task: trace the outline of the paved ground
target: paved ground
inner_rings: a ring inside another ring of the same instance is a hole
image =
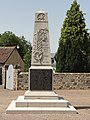
[[[78,108],[79,108],[78,110],[79,114],[6,114],[5,111],[8,106],[12,100],[16,99],[19,95],[22,95],[26,92],[24,91],[11,91],[2,89],[2,87],[0,87],[0,120],[90,120],[90,90],[60,90],[56,91],[58,94],[62,96],[66,99],[70,101],[70,103],[71,103]],[[87,108],[84,107],[86,106]],[[83,107],[85,108],[82,108]]]

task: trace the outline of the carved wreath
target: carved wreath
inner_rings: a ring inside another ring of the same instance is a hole
[[[40,13],[37,15],[37,19],[40,20],[45,20],[45,14],[44,13]]]

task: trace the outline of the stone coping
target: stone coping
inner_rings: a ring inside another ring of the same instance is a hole
[[[30,69],[54,69],[50,66],[31,66]]]
[[[53,74],[71,74],[69,75],[78,74],[82,74],[80,75],[85,74],[83,75],[87,74],[86,75],[90,74],[90,73],[68,73],[62,72],[64,73],[60,72],[61,73],[56,72]]]

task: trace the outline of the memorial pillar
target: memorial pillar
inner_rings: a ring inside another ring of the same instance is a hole
[[[39,11],[35,13],[35,20],[34,29],[33,42],[32,53],[31,66],[29,71],[30,81],[30,90],[52,90],[52,74],[51,59],[50,44],[49,40],[49,36],[48,19],[48,14],[46,12],[42,11]]]

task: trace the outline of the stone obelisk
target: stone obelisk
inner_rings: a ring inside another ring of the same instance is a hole
[[[52,71],[51,62],[50,49],[49,36],[48,19],[48,14],[46,12],[42,11],[39,11],[35,13],[35,17],[34,32],[33,39],[32,56],[31,64],[30,73],[30,88],[28,89],[33,90],[52,90]]]
[[[14,114],[18,113],[22,114],[29,113],[30,114],[34,113],[45,114],[54,113],[52,114],[61,113],[77,113],[76,109],[72,106],[69,103],[69,102],[63,99],[55,93],[52,89],[52,72],[51,61],[50,52],[49,35],[48,22],[48,18],[47,13],[43,11],[40,11],[35,14],[35,24],[34,33],[33,44],[32,55],[32,59],[31,66],[29,70],[29,76],[30,80],[29,86],[29,90],[25,92],[24,96],[20,96],[16,99],[18,100],[13,100],[9,106],[6,110],[6,112],[7,114],[16,113]]]

